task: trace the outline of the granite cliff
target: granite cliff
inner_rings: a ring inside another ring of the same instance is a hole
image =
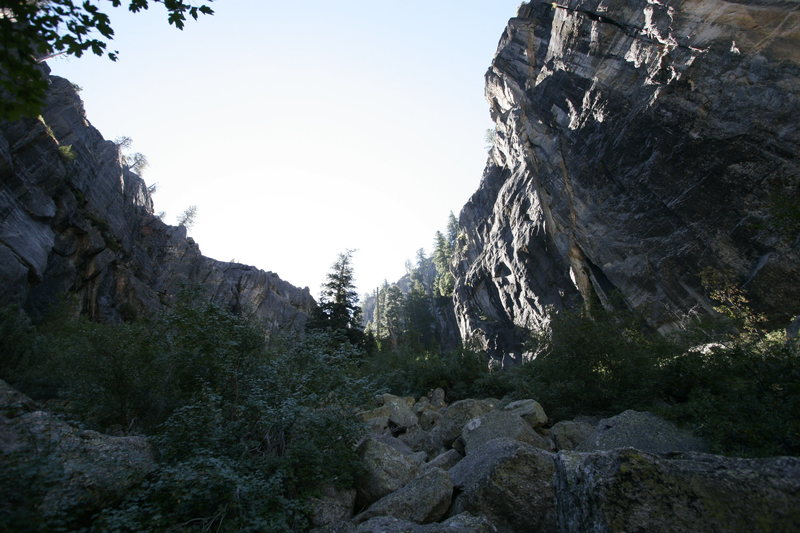
[[[667,332],[688,313],[711,311],[701,273],[708,270],[727,273],[745,289],[754,307],[783,322],[800,312],[800,254],[796,207],[800,189],[798,112],[800,99],[800,13],[795,2],[718,0],[566,0],[556,3],[535,0],[521,6],[517,17],[510,20],[486,77],[486,91],[497,136],[480,187],[460,213],[462,234],[457,260],[455,302],[462,338],[474,340],[497,355],[519,352],[522,331],[546,326],[551,311],[591,304],[632,309],[644,315],[652,326]]]
[[[86,119],[82,102],[70,81],[52,75],[46,105],[39,118],[0,124],[0,305],[18,304],[33,316],[41,315],[64,293],[76,295],[81,311],[94,319],[121,320],[168,306],[183,286],[200,288],[213,301],[229,309],[251,313],[270,330],[302,327],[309,311],[316,305],[307,288],[300,290],[271,273],[250,266],[213,260],[202,255],[197,244],[186,235],[186,228],[167,225],[154,215],[151,196],[143,180],[123,164],[118,145],[105,139]]]

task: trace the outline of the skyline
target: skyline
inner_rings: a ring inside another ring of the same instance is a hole
[[[518,2],[440,2],[433,6],[416,0],[399,5],[372,5],[356,0],[335,7],[316,0],[293,6],[244,0],[213,3],[217,14],[189,23],[183,32],[168,26],[158,9],[133,15],[110,9],[116,36],[108,48],[120,51],[118,63],[95,57],[49,60],[53,72],[81,86],[88,119],[109,140],[128,135],[133,141],[132,151],[144,153],[150,164],[142,176],[148,184],[156,184],[155,212],[164,211],[169,224],[190,204],[198,207],[197,223],[189,232],[205,255],[223,261],[234,260],[273,272],[298,287],[308,286],[314,297],[339,252],[353,248],[357,289],[362,296],[385,280],[398,280],[419,247],[430,253],[435,231],[444,229],[449,211],[457,214],[479,184],[486,157],[483,134],[492,126],[483,93],[483,79],[507,20],[515,14]]]

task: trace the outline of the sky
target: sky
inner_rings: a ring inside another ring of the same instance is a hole
[[[156,184],[155,207],[171,225],[188,206],[197,205],[197,219],[189,233],[206,256],[225,261],[234,260],[273,272],[298,287],[308,287],[315,297],[338,254],[351,248],[357,288],[364,295],[385,280],[393,281],[405,274],[405,264],[421,247],[430,253],[435,231],[444,230],[449,212],[457,214],[479,184],[486,157],[484,134],[492,125],[484,95],[484,76],[509,18],[515,15],[520,0],[483,0],[325,1],[219,0],[212,3],[215,14],[187,24],[182,32],[168,25],[160,4],[136,15],[107,6],[115,36],[108,49],[120,52],[118,62],[92,56],[50,59],[51,72],[79,84],[89,120],[108,140],[126,136],[134,140],[131,151],[144,153],[150,165],[142,174],[147,184]]]

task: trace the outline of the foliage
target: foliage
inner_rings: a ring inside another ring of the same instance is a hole
[[[188,229],[192,228],[196,221],[197,213],[198,210],[196,205],[191,205],[184,210],[177,218],[177,225],[186,227]]]
[[[432,258],[436,271],[436,278],[434,282],[434,291],[437,296],[446,297],[452,297],[455,281],[454,275],[452,269],[452,264],[458,227],[454,216],[451,212],[446,236],[439,231],[435,233],[434,250]]]
[[[68,517],[56,515],[42,516],[39,507],[43,502],[45,493],[65,476],[63,468],[53,461],[49,461],[45,455],[27,449],[8,453],[0,453],[0,506],[0,531],[24,531],[34,533],[47,533],[55,531],[65,531]]]
[[[0,49],[0,119],[15,119],[21,116],[35,116],[43,104],[47,83],[43,74],[37,64],[51,55],[62,53],[79,57],[88,51],[99,56],[105,55],[114,62],[117,58],[117,51],[108,52],[107,47],[114,34],[108,15],[100,10],[97,0],[50,0],[46,1],[8,0],[0,3],[0,41],[3,45]],[[214,11],[206,4],[197,5],[183,0],[153,0],[153,4],[161,4],[166,11],[168,23],[182,30],[188,16],[196,20],[201,14],[210,15]],[[135,13],[149,8],[150,0],[110,0],[111,6],[116,8],[125,4],[130,11]]]
[[[71,145],[62,145],[58,147],[59,154],[65,161],[70,162],[75,159],[76,155]]]
[[[116,138],[114,142],[120,149],[121,156],[120,154],[121,163],[133,172],[141,176],[149,164],[145,155],[139,152],[130,152],[133,142],[131,138],[126,136]],[[155,192],[155,188],[151,191],[148,186],[148,192]]]
[[[315,315],[310,322],[310,328],[327,331],[343,336],[352,343],[358,345],[363,345],[364,339],[360,321],[361,309],[358,303],[358,295],[355,288],[352,261],[354,250],[348,250],[339,254],[337,259],[326,276],[326,280],[322,286],[318,307]]]
[[[443,353],[436,351],[417,351],[402,347],[398,349],[387,348],[379,352],[365,364],[363,371],[371,377],[377,387],[402,396],[420,396],[436,388],[442,388],[450,401],[471,397],[502,397],[514,390],[509,379],[510,373],[492,369],[483,353],[461,350]]]
[[[720,304],[716,307],[727,321],[718,324],[694,323],[678,335],[667,338],[649,329],[633,314],[597,311],[591,316],[581,313],[564,313],[553,318],[550,333],[535,335],[530,349],[538,355],[535,359],[507,373],[506,382],[514,398],[533,397],[541,402],[550,416],[556,420],[569,418],[579,414],[611,415],[626,409],[649,409],[689,426],[706,438],[716,452],[736,455],[755,456],[800,453],[800,424],[796,415],[800,410],[800,353],[797,340],[788,341],[782,331],[768,331],[761,328],[762,319],[750,310],[742,291],[724,282],[710,291]],[[694,345],[700,337],[705,344]]]
[[[488,152],[491,152],[495,145],[497,140],[497,132],[495,128],[490,128],[485,131],[484,139],[485,145],[484,149]]]
[[[40,397],[60,400],[52,403],[99,430],[119,433],[144,432],[152,435],[160,456],[160,468],[116,507],[105,509],[92,522],[95,531],[144,531],[203,527],[221,531],[297,531],[306,528],[305,498],[324,484],[351,485],[358,469],[354,446],[362,428],[352,409],[366,400],[372,387],[356,372],[355,361],[362,357],[354,345],[335,342],[328,333],[314,332],[302,338],[270,338],[268,344],[263,332],[243,318],[211,304],[197,303],[187,295],[170,311],[126,324],[97,324],[74,316],[68,305],[41,325],[33,327],[21,313],[9,309],[2,312],[2,376],[17,386]]]
[[[452,314],[452,296],[454,281],[451,265],[458,227],[456,217],[450,212],[446,236],[441,232],[436,232],[433,254],[429,258],[422,249],[418,250],[415,264],[410,261],[406,263],[407,274],[396,283],[390,284],[386,282],[375,291],[374,314],[365,328],[375,336],[378,346],[420,352],[440,350],[446,342],[440,323],[442,315]]]
[[[548,406],[548,413],[559,419],[587,413],[608,413],[631,408],[644,408],[654,397],[654,379],[659,359],[673,354],[681,349],[663,337],[651,331],[633,314],[596,311],[592,317],[582,313],[562,313],[553,318],[549,332],[535,336],[529,350],[537,355],[535,359],[519,371],[530,376],[537,400]]]

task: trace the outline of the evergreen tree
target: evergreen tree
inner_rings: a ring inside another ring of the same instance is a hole
[[[405,332],[404,302],[405,298],[401,290],[395,283],[391,285],[386,285],[382,295],[383,297],[383,330],[390,341],[393,347],[397,347],[401,338]]]
[[[445,297],[452,296],[455,281],[451,269],[451,265],[455,249],[458,232],[458,222],[452,212],[449,215],[446,232],[446,236],[439,231],[436,232],[435,237],[433,257],[433,261],[436,268],[436,279],[434,282],[434,291],[435,295]]]
[[[340,254],[327,275],[321,291],[317,315],[313,318],[309,326],[313,328],[325,329],[345,333],[351,342],[358,345],[363,339],[363,332],[361,331],[360,318],[361,309],[358,303],[359,298],[354,283],[354,274],[352,264],[352,257],[354,250],[349,250]]]

